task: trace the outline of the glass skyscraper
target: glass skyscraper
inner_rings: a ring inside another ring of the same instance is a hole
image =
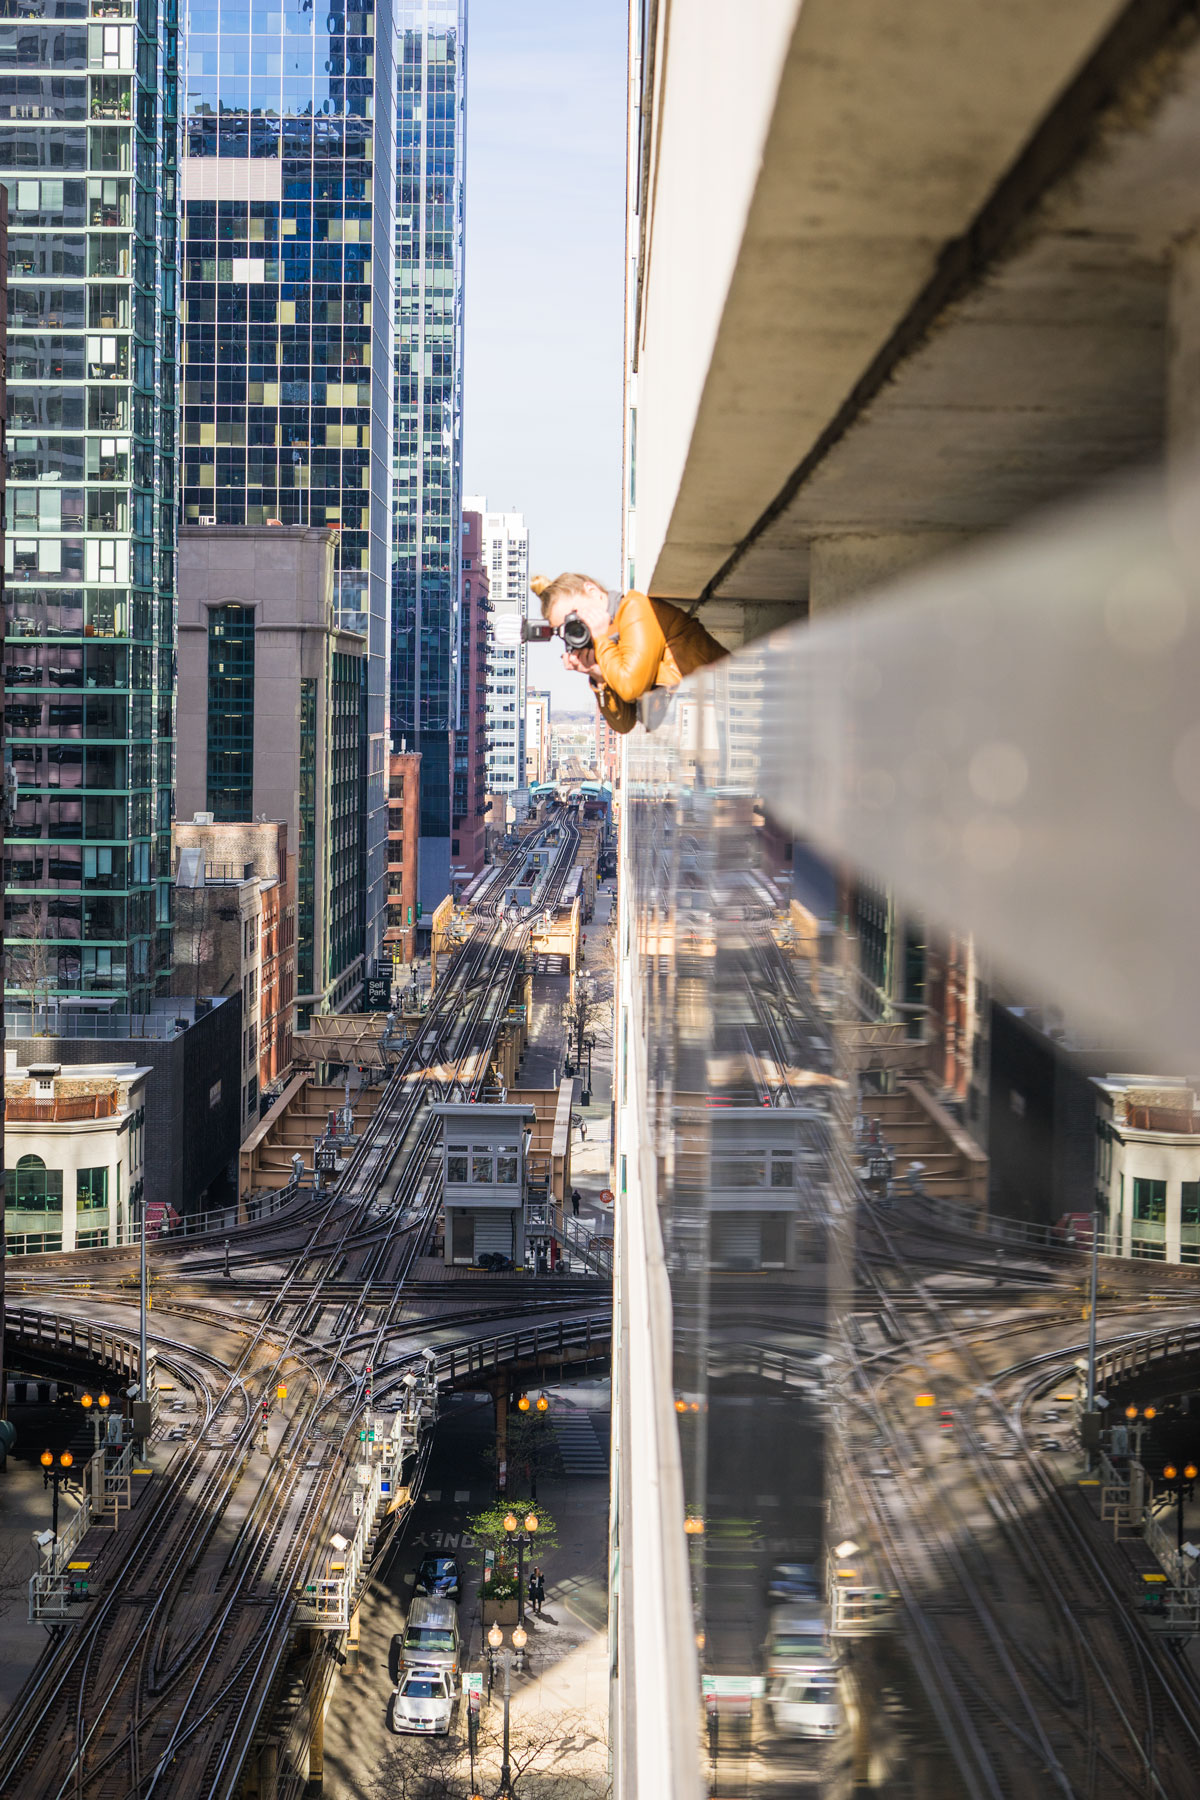
[[[386,796],[388,613],[392,555],[392,335],[395,166],[395,21],[390,2],[352,10],[341,0],[315,9],[311,0],[188,0],[184,59],[185,147],[181,186],[184,227],[183,507],[185,523],[334,526],[339,534],[337,585],[340,624],[367,635],[364,755],[366,806],[363,870],[365,952],[369,962],[380,953],[386,903]]]
[[[453,737],[456,709],[460,564],[466,31],[466,0],[399,0],[396,225],[395,535],[392,594],[391,730],[394,749],[403,742],[421,754],[420,897],[427,909],[450,891]]]
[[[169,906],[176,424],[177,0],[0,0],[0,179],[9,189],[7,595],[6,710],[17,788],[16,817],[5,847],[9,993],[52,1018],[55,1001],[104,1000],[118,1014],[146,1007],[171,960]]]

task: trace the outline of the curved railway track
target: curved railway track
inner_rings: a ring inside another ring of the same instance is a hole
[[[515,985],[530,921],[501,919],[493,900],[443,977],[420,1033],[402,1050],[377,1110],[334,1189],[272,1228],[255,1229],[255,1248],[286,1264],[277,1284],[253,1284],[261,1310],[219,1319],[190,1295],[186,1304],[159,1303],[152,1341],[166,1368],[195,1391],[201,1412],[195,1438],[180,1446],[118,1536],[104,1565],[105,1587],[86,1618],[38,1667],[0,1731],[0,1796],[54,1800],[149,1800],[150,1795],[224,1796],[234,1793],[249,1740],[284,1666],[294,1594],[312,1565],[348,1478],[350,1432],[364,1399],[365,1369],[378,1363],[383,1379],[397,1381],[436,1321],[403,1317],[407,1277],[438,1207],[438,1173],[426,1169],[437,1133],[426,1107],[477,1080]],[[511,1287],[492,1304],[472,1291],[472,1306],[445,1321],[450,1334],[530,1314],[530,1303]],[[579,833],[565,813],[553,825],[559,852],[539,898],[542,907],[561,893],[578,847]],[[286,1376],[288,1401],[261,1433],[257,1400]],[[206,1350],[170,1333],[170,1320],[207,1323],[214,1335]],[[205,1246],[198,1237],[155,1254],[160,1271]],[[379,1186],[398,1161],[402,1166],[391,1205],[381,1217],[375,1209]],[[65,1295],[62,1305],[117,1302],[100,1286]],[[169,1274],[176,1287],[200,1287],[204,1270],[192,1265]],[[578,1301],[556,1293],[535,1309],[562,1312]],[[523,865],[529,841],[506,864],[499,887]]]

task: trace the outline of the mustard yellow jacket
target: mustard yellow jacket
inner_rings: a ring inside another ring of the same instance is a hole
[[[600,710],[611,727],[622,734],[631,731],[637,719],[636,701],[654,687],[670,688],[701,667],[721,659],[727,653],[699,622],[668,602],[650,598],[635,590],[625,593],[616,610],[610,632],[594,642],[598,671],[591,677]]]

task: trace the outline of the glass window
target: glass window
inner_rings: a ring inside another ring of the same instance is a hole
[[[108,1205],[108,1171],[107,1166],[78,1170],[76,1177],[76,1201],[78,1209],[101,1208]]]
[[[1200,1225],[1200,1181],[1196,1182],[1182,1182],[1181,1187],[1181,1225]]]
[[[468,1180],[468,1158],[465,1152],[448,1152],[446,1168],[446,1180],[450,1183],[465,1184]]]
[[[1165,1224],[1166,1204],[1166,1180],[1134,1178],[1133,1184],[1134,1196],[1134,1217],[1137,1221]]]
[[[498,1153],[496,1178],[498,1183],[508,1185],[516,1184],[518,1180],[518,1157],[516,1151],[509,1149],[503,1149]]]
[[[771,1166],[771,1187],[776,1188],[791,1188],[794,1183],[794,1160],[791,1154],[782,1154],[777,1152],[772,1155]]]
[[[724,1157],[714,1157],[712,1167],[712,1185],[717,1188],[748,1188],[766,1186],[766,1168],[764,1155],[758,1154]]]
[[[493,1180],[493,1160],[490,1152],[476,1151],[472,1155],[472,1182],[478,1184],[491,1184]]]
[[[63,1195],[63,1175],[61,1170],[49,1170],[39,1156],[27,1155],[20,1158],[15,1169],[5,1172],[6,1203],[15,1208],[38,1211],[61,1210]]]

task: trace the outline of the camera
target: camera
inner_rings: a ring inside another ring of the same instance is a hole
[[[590,629],[577,613],[572,613],[567,616],[560,629],[562,639],[567,649],[577,653],[591,647],[593,639]],[[551,641],[556,634],[554,629],[546,621],[521,620],[521,641],[542,643]]]

